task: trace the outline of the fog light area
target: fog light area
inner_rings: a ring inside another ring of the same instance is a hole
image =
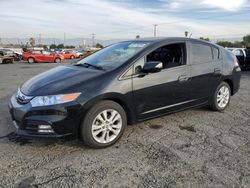
[[[54,132],[51,126],[49,125],[39,125],[38,128],[38,132],[41,133],[54,133]]]

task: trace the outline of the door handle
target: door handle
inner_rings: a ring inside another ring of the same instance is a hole
[[[215,68],[214,71],[215,74],[220,74],[221,73],[221,69],[217,68]]]
[[[179,82],[183,82],[188,81],[189,77],[186,76],[186,75],[182,75],[178,77]]]

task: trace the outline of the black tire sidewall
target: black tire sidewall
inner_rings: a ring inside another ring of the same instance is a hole
[[[72,54],[72,56],[70,56],[70,59],[74,59],[75,58]]]
[[[81,125],[80,133],[81,137],[84,142],[84,143],[93,148],[104,148],[112,145],[117,141],[118,141],[120,137],[121,137],[125,130],[127,125],[127,119],[126,114],[124,110],[119,104],[112,101],[101,101],[92,107],[87,113]],[[121,116],[122,120],[122,127],[120,132],[118,136],[112,141],[108,143],[102,144],[104,143],[100,143],[95,140],[92,135],[92,124],[96,116],[101,112],[107,109],[113,109],[117,111]]]
[[[214,94],[212,104],[212,108],[217,111],[224,111],[228,106],[230,102],[231,98],[231,89],[228,83],[227,83],[223,81],[223,82],[220,83],[216,89]],[[227,104],[224,108],[219,107],[217,101],[217,97],[219,90],[224,86],[226,86],[229,90],[230,94],[229,92],[229,100]]]

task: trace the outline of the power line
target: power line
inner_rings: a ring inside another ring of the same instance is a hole
[[[196,20],[205,20],[213,18],[219,18],[219,19],[221,18],[230,17],[238,15],[241,15],[250,14],[250,10],[249,12],[239,13],[230,14],[222,15],[215,15],[207,17],[195,18],[192,19],[195,21]],[[97,33],[100,35],[105,35],[114,33],[118,32],[116,33],[127,31],[131,31],[139,29],[152,27],[152,25],[144,25],[146,26],[141,26],[133,27],[129,29],[125,29],[113,31],[105,33]],[[193,18],[186,18],[185,19],[181,19],[176,21],[169,22],[165,22],[157,23],[157,26],[162,25],[171,25],[180,23],[184,23],[189,21],[191,21],[189,20]]]

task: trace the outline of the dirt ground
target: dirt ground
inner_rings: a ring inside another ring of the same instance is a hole
[[[0,187],[163,187],[167,188],[174,187],[190,187],[194,188],[209,187],[250,187],[250,72],[243,72],[240,91],[232,99],[230,105],[224,113],[210,111],[206,108],[188,110],[141,123],[128,127],[121,140],[109,148],[96,150],[85,147],[80,140],[66,140],[24,139],[16,137],[13,133],[14,129],[8,111],[8,102],[12,94],[24,81],[37,74],[58,65],[59,64],[37,64],[17,63],[0,65]]]

